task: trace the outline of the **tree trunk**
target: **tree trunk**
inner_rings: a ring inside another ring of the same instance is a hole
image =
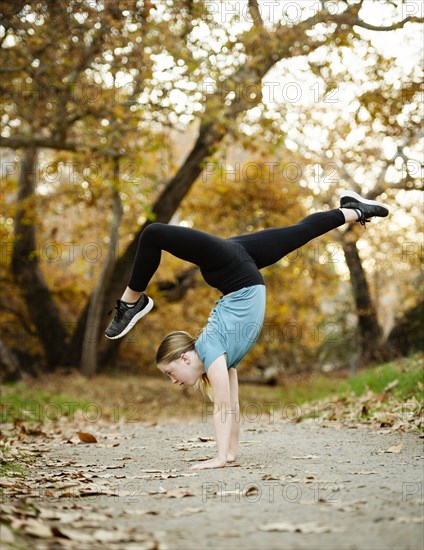
[[[12,257],[12,271],[27,306],[30,319],[34,325],[43,348],[47,365],[50,370],[60,364],[65,346],[67,334],[40,267],[36,244],[34,211],[29,212],[29,201],[34,197],[36,182],[35,174],[36,170],[37,150],[33,148],[27,148],[24,153],[21,161],[18,190],[18,206],[15,221],[15,239]]]
[[[119,192],[119,159],[114,159],[113,205],[113,216],[110,231],[110,237],[107,257],[103,268],[95,289],[89,302],[82,349],[81,365],[80,366],[82,374],[88,377],[93,376],[97,369],[97,356],[99,336],[103,331],[100,330],[101,326],[105,292],[112,275],[115,262],[114,260],[119,238],[119,228],[122,216],[122,205]]]
[[[365,273],[363,269],[356,243],[349,231],[342,240],[342,244],[347,264],[350,274],[358,321],[358,361],[361,365],[374,360],[380,360],[382,357],[381,341],[382,337],[382,332],[371,296]]]
[[[422,300],[417,305],[406,311],[402,317],[397,322],[390,332],[386,345],[390,354],[392,357],[403,356],[418,352],[424,352],[424,301]]]
[[[183,165],[155,202],[152,209],[154,216],[154,221],[162,223],[168,223],[200,174],[202,170],[202,165],[206,157],[213,153],[224,136],[224,134],[212,129],[207,125],[202,128],[196,143]],[[107,292],[107,298],[112,301],[121,295],[123,291],[123,281],[125,285],[130,276],[133,262],[136,252],[140,236],[144,229],[152,222],[147,220],[143,225],[134,239],[123,255],[118,259],[111,283]]]
[[[152,210],[155,215],[155,222],[168,223],[198,177],[201,173],[205,159],[215,151],[225,134],[224,129],[220,131],[209,123],[201,127],[198,140],[182,166],[170,183],[155,202]],[[110,284],[106,294],[104,316],[105,320],[107,309],[116,298],[120,297],[130,277],[133,262],[141,233],[152,222],[147,220],[137,235],[125,252],[118,261]],[[108,340],[105,344],[102,354],[102,359],[110,365],[115,362],[122,339],[117,340]]]
[[[154,203],[152,210],[156,221],[163,223],[168,223],[184,198],[202,171],[202,165],[206,157],[214,151],[224,136],[224,133],[207,125],[203,125],[195,145],[180,169]],[[106,318],[108,308],[120,297],[129,279],[140,236],[143,230],[152,222],[147,220],[140,229],[138,233],[125,252],[118,260],[114,266],[113,275],[105,294],[104,305],[102,316],[102,320]],[[78,364],[81,353],[84,328],[87,322],[88,307],[86,307],[80,317],[69,348],[68,358],[69,364]],[[113,363],[119,349],[120,340],[108,340],[105,344],[102,354],[101,362]]]
[[[262,99],[261,84],[264,77],[275,64],[282,59],[301,54],[290,51],[293,45],[293,35],[281,26],[273,33],[269,33],[262,27],[259,34],[254,30],[256,40],[247,42],[248,60],[224,81],[220,82],[216,93],[208,95],[205,104],[205,110],[198,138],[192,150],[183,164],[152,207],[156,222],[168,223],[178,207],[200,174],[205,159],[213,153],[236,120],[238,115],[258,105]],[[113,302],[121,295],[129,278],[140,234],[151,221],[147,221],[140,229],[138,233],[123,255],[116,264],[112,279],[105,296],[105,307]],[[297,40],[310,52],[319,47],[320,43],[309,36],[308,32],[319,20],[326,21],[328,14],[325,9],[318,16],[299,23],[297,27],[298,36]],[[69,348],[68,359],[74,363],[78,362],[87,315],[87,305],[79,320]],[[105,344],[104,355],[110,363],[115,361],[121,340],[112,340]],[[227,94],[232,91],[237,96],[228,107],[223,100],[223,91]],[[245,86],[253,93],[246,93]],[[106,319],[106,309],[102,318]]]
[[[15,381],[21,379],[24,375],[21,365],[19,360],[13,351],[0,339],[0,359],[1,375],[0,379],[2,382]]]

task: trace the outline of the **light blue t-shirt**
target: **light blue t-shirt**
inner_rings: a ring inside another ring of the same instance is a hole
[[[206,372],[212,363],[220,356],[225,353],[227,354],[227,369],[236,367],[251,349],[258,337],[264,321],[266,298],[266,287],[260,284],[243,288],[220,298],[211,312],[206,326],[202,331],[195,343],[195,349],[204,365]]]

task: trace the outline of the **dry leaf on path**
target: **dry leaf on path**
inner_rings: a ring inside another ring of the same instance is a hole
[[[335,503],[335,507],[340,511],[349,513],[363,511],[363,508],[368,506],[368,505],[367,501],[366,501],[356,500],[358,501],[349,502],[342,504],[344,505],[339,505],[339,503]],[[332,504],[334,503],[329,503]]]
[[[5,544],[8,543],[14,543],[15,541],[15,537],[13,533],[9,528],[9,527],[2,523],[1,525],[0,523],[0,541]]]
[[[325,525],[321,525],[315,522],[303,523],[277,522],[277,523],[266,524],[259,527],[260,530],[265,531],[291,532],[295,533],[312,534],[319,534],[331,532],[341,532],[344,530],[342,528],[338,528],[331,526]]]
[[[23,522],[22,529],[27,533],[36,537],[43,538],[49,538],[53,536],[52,530],[48,525],[33,518],[29,518]]]
[[[172,514],[172,517],[180,517],[202,512],[204,510],[201,508],[189,507],[177,512],[174,514]]]
[[[250,496],[258,494],[258,487],[255,485],[251,485],[242,489],[228,490],[221,490],[213,492],[210,496],[218,496],[220,497],[231,496],[233,495],[237,497],[244,496],[242,497]]]
[[[306,455],[304,456],[293,456],[289,458],[299,460],[304,459],[319,459],[322,457],[315,455]]]
[[[105,543],[122,542],[134,540],[134,538],[131,533],[121,530],[112,530],[98,529],[93,533],[93,537],[96,541]]]
[[[153,515],[160,515],[160,511],[156,510],[136,509],[130,509],[123,511],[124,515],[134,516]]]
[[[272,474],[265,474],[260,478],[263,480],[280,480],[281,478],[281,476],[279,476]]]
[[[383,452],[387,453],[400,453],[400,452],[404,446],[403,442],[402,444],[401,442],[400,444],[389,447],[388,449]]]
[[[161,494],[166,494],[167,492],[167,490],[162,487],[157,488],[159,489],[153,489],[148,491],[149,496],[150,495]]]
[[[96,438],[93,434],[86,432],[76,432],[80,440],[81,441],[85,443],[97,443],[97,439]]]
[[[193,492],[186,488],[174,488],[176,489],[171,489],[167,491],[165,496],[171,498],[177,498],[177,499],[191,496],[195,496]]]
[[[420,518],[419,516],[415,517],[408,517],[403,516],[401,517],[396,518],[396,521],[400,523],[408,523],[406,524],[413,523],[411,524],[419,523],[423,523],[423,520],[424,522],[422,515]]]
[[[52,529],[54,535],[82,543],[86,543],[88,544],[93,542],[93,538],[92,534],[87,533],[80,530],[67,527],[58,526],[54,526]]]

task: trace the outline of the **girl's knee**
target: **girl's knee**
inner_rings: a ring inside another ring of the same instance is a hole
[[[156,222],[149,224],[143,231],[140,238],[141,239],[145,240],[146,239],[153,239],[157,238],[157,236],[162,234],[164,232],[164,228],[166,228],[169,226],[166,224],[161,223],[157,222]]]

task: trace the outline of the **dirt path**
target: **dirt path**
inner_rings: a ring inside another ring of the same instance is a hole
[[[33,451],[38,454],[27,478],[6,484],[2,507],[2,519],[15,517],[9,526],[25,533],[24,538],[2,525],[3,547],[13,547],[22,540],[32,548],[167,549],[326,549],[404,549],[417,550],[424,547],[422,518],[423,488],[423,435],[416,433],[386,433],[361,426],[349,427],[338,424],[271,422],[263,424],[243,422],[241,436],[241,455],[237,465],[218,470],[190,471],[190,464],[214,454],[211,422],[192,421],[183,423],[171,422],[150,426],[134,423],[84,425],[83,430],[95,434],[98,443],[86,444],[80,442],[71,427],[49,441],[34,442]]]

